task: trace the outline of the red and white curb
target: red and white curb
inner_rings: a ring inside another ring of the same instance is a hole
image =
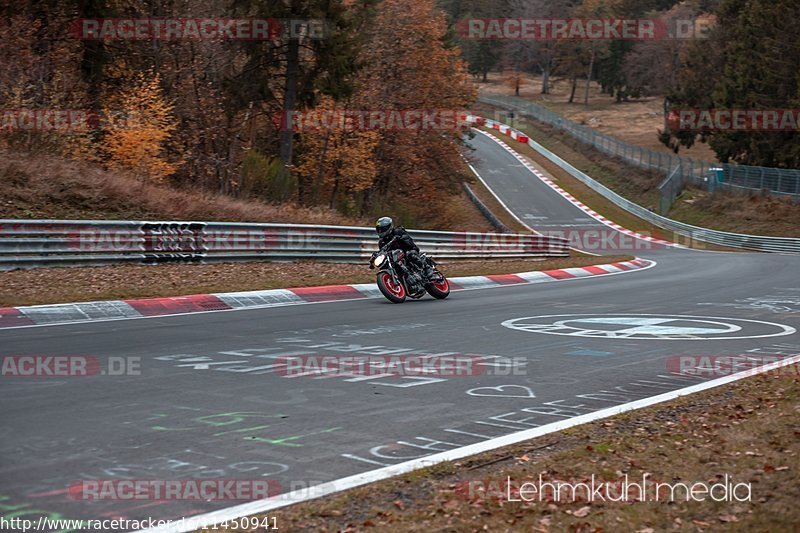
[[[374,283],[365,284],[343,285],[226,293],[109,301],[102,301],[0,308],[0,329],[31,327],[98,321],[122,320],[248,309],[383,297]],[[456,291],[503,287],[511,285],[549,282],[617,274],[651,268],[657,264],[651,260],[637,258],[631,261],[554,270],[483,276],[458,277],[450,279],[451,290]]]
[[[479,129],[474,130],[492,139],[513,156],[531,172],[538,178],[571,203],[596,220],[622,233],[631,237],[652,243],[668,247],[685,248],[684,246],[668,241],[641,234],[632,230],[625,228],[601,215],[577,199],[552,181],[536,168],[523,156],[517,152],[502,140],[491,134]],[[499,131],[507,133],[512,137],[526,144],[530,142],[527,137],[506,126],[501,125]],[[488,121],[493,125],[498,123],[492,121]]]

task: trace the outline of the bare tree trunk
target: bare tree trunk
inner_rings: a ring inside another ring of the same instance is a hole
[[[318,191],[320,189],[324,172],[325,162],[326,164],[328,146],[331,134],[330,130],[326,130],[325,138],[323,144],[322,153],[320,154],[320,158],[318,164],[316,176],[314,183]]]
[[[292,165],[293,147],[293,137],[294,133],[291,115],[295,109],[299,63],[299,50],[300,44],[298,38],[290,38],[288,44],[286,74],[284,93],[284,127],[280,134],[280,158],[286,166]]]
[[[543,76],[542,83],[541,94],[549,94],[549,81],[550,73],[549,64],[543,70]]]
[[[545,43],[545,52],[543,55],[544,59],[543,63],[540,67],[542,71],[543,77],[542,81],[541,94],[550,94],[549,80],[550,78],[552,63],[552,50],[547,47],[549,43]]]
[[[372,187],[366,189],[362,192],[362,196],[361,215],[365,216],[370,213],[372,206]]]
[[[331,195],[329,206],[330,209],[334,209],[336,204],[335,202],[338,191],[340,184],[340,179],[337,171],[337,175],[334,181],[334,186]]]
[[[571,89],[570,96],[568,102],[573,104],[577,86],[577,74],[573,74],[571,80]]]
[[[589,90],[592,73],[595,59],[595,50],[593,45],[591,51],[590,61],[587,73],[586,82],[584,90],[584,105],[588,106],[589,94]]]

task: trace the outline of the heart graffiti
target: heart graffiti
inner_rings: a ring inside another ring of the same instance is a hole
[[[467,394],[472,396],[493,397],[533,398],[535,398],[535,394],[529,387],[520,385],[501,385],[494,387],[481,387],[468,390]]]

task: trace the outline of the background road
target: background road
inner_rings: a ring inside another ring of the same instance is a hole
[[[0,434],[0,515],[12,516],[168,518],[201,513],[238,503],[231,501],[89,501],[70,499],[66,487],[82,479],[274,479],[284,491],[328,481],[694,384],[705,377],[670,374],[668,370],[680,355],[800,354],[800,336],[790,328],[800,328],[800,292],[797,285],[798,257],[743,253],[726,254],[675,249],[637,250],[632,253],[659,262],[655,268],[621,275],[455,293],[446,301],[427,299],[398,306],[376,299],[134,320],[0,330],[0,355],[86,355],[140,363],[140,375],[78,377],[65,379],[0,377],[3,423]],[[479,134],[472,142],[480,161],[475,169],[514,212],[532,226],[540,229],[596,228],[600,225],[543,184],[494,142]],[[392,354],[440,355],[450,353],[484,355],[478,375],[442,378],[281,376],[280,356],[304,354]],[[502,323],[523,318],[513,324],[524,329],[512,329]]]
[[[558,233],[585,230],[604,230],[608,227],[573,206],[550,188],[547,184],[537,179],[511,154],[504,150],[494,141],[479,132],[469,143],[476,149],[475,154],[479,159],[476,169],[483,179],[502,200],[510,210],[526,224],[543,233]]]

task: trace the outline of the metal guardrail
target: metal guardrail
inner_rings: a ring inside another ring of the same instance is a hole
[[[462,182],[463,189],[473,203],[489,221],[495,229],[502,233],[507,234],[514,232],[500,220],[491,210],[474,192],[466,182]]]
[[[723,174],[721,183],[725,183],[730,191],[769,193],[773,195],[784,195],[800,199],[800,170],[741,165],[724,164],[654,151],[630,144],[577,123],[538,104],[514,96],[485,94],[478,97],[479,101],[493,105],[507,108],[567,132],[575,139],[602,152],[622,159],[628,163],[641,168],[658,171],[668,176],[676,166],[680,165],[684,183],[691,183],[699,187],[709,186],[708,175],[710,168],[723,168]]]
[[[308,260],[330,262],[355,263],[366,261],[377,246],[377,237],[373,228],[284,224],[161,221],[155,222],[118,221],[0,220],[0,270],[57,266],[105,265],[123,263],[157,264],[162,263],[194,263],[248,261],[289,261]],[[456,260],[499,258],[520,259],[569,256],[568,242],[564,239],[537,235],[409,230],[419,247],[437,259]]]
[[[727,247],[767,252],[800,254],[800,238],[762,236],[727,232],[698,227],[664,217],[626,199],[600,183],[523,134],[506,125],[502,125],[499,130],[515,137],[523,135],[529,146],[577,179],[619,207],[656,226],[693,241],[699,241]],[[486,127],[493,128],[497,121],[484,119]],[[467,120],[475,121],[475,116],[468,116]]]

